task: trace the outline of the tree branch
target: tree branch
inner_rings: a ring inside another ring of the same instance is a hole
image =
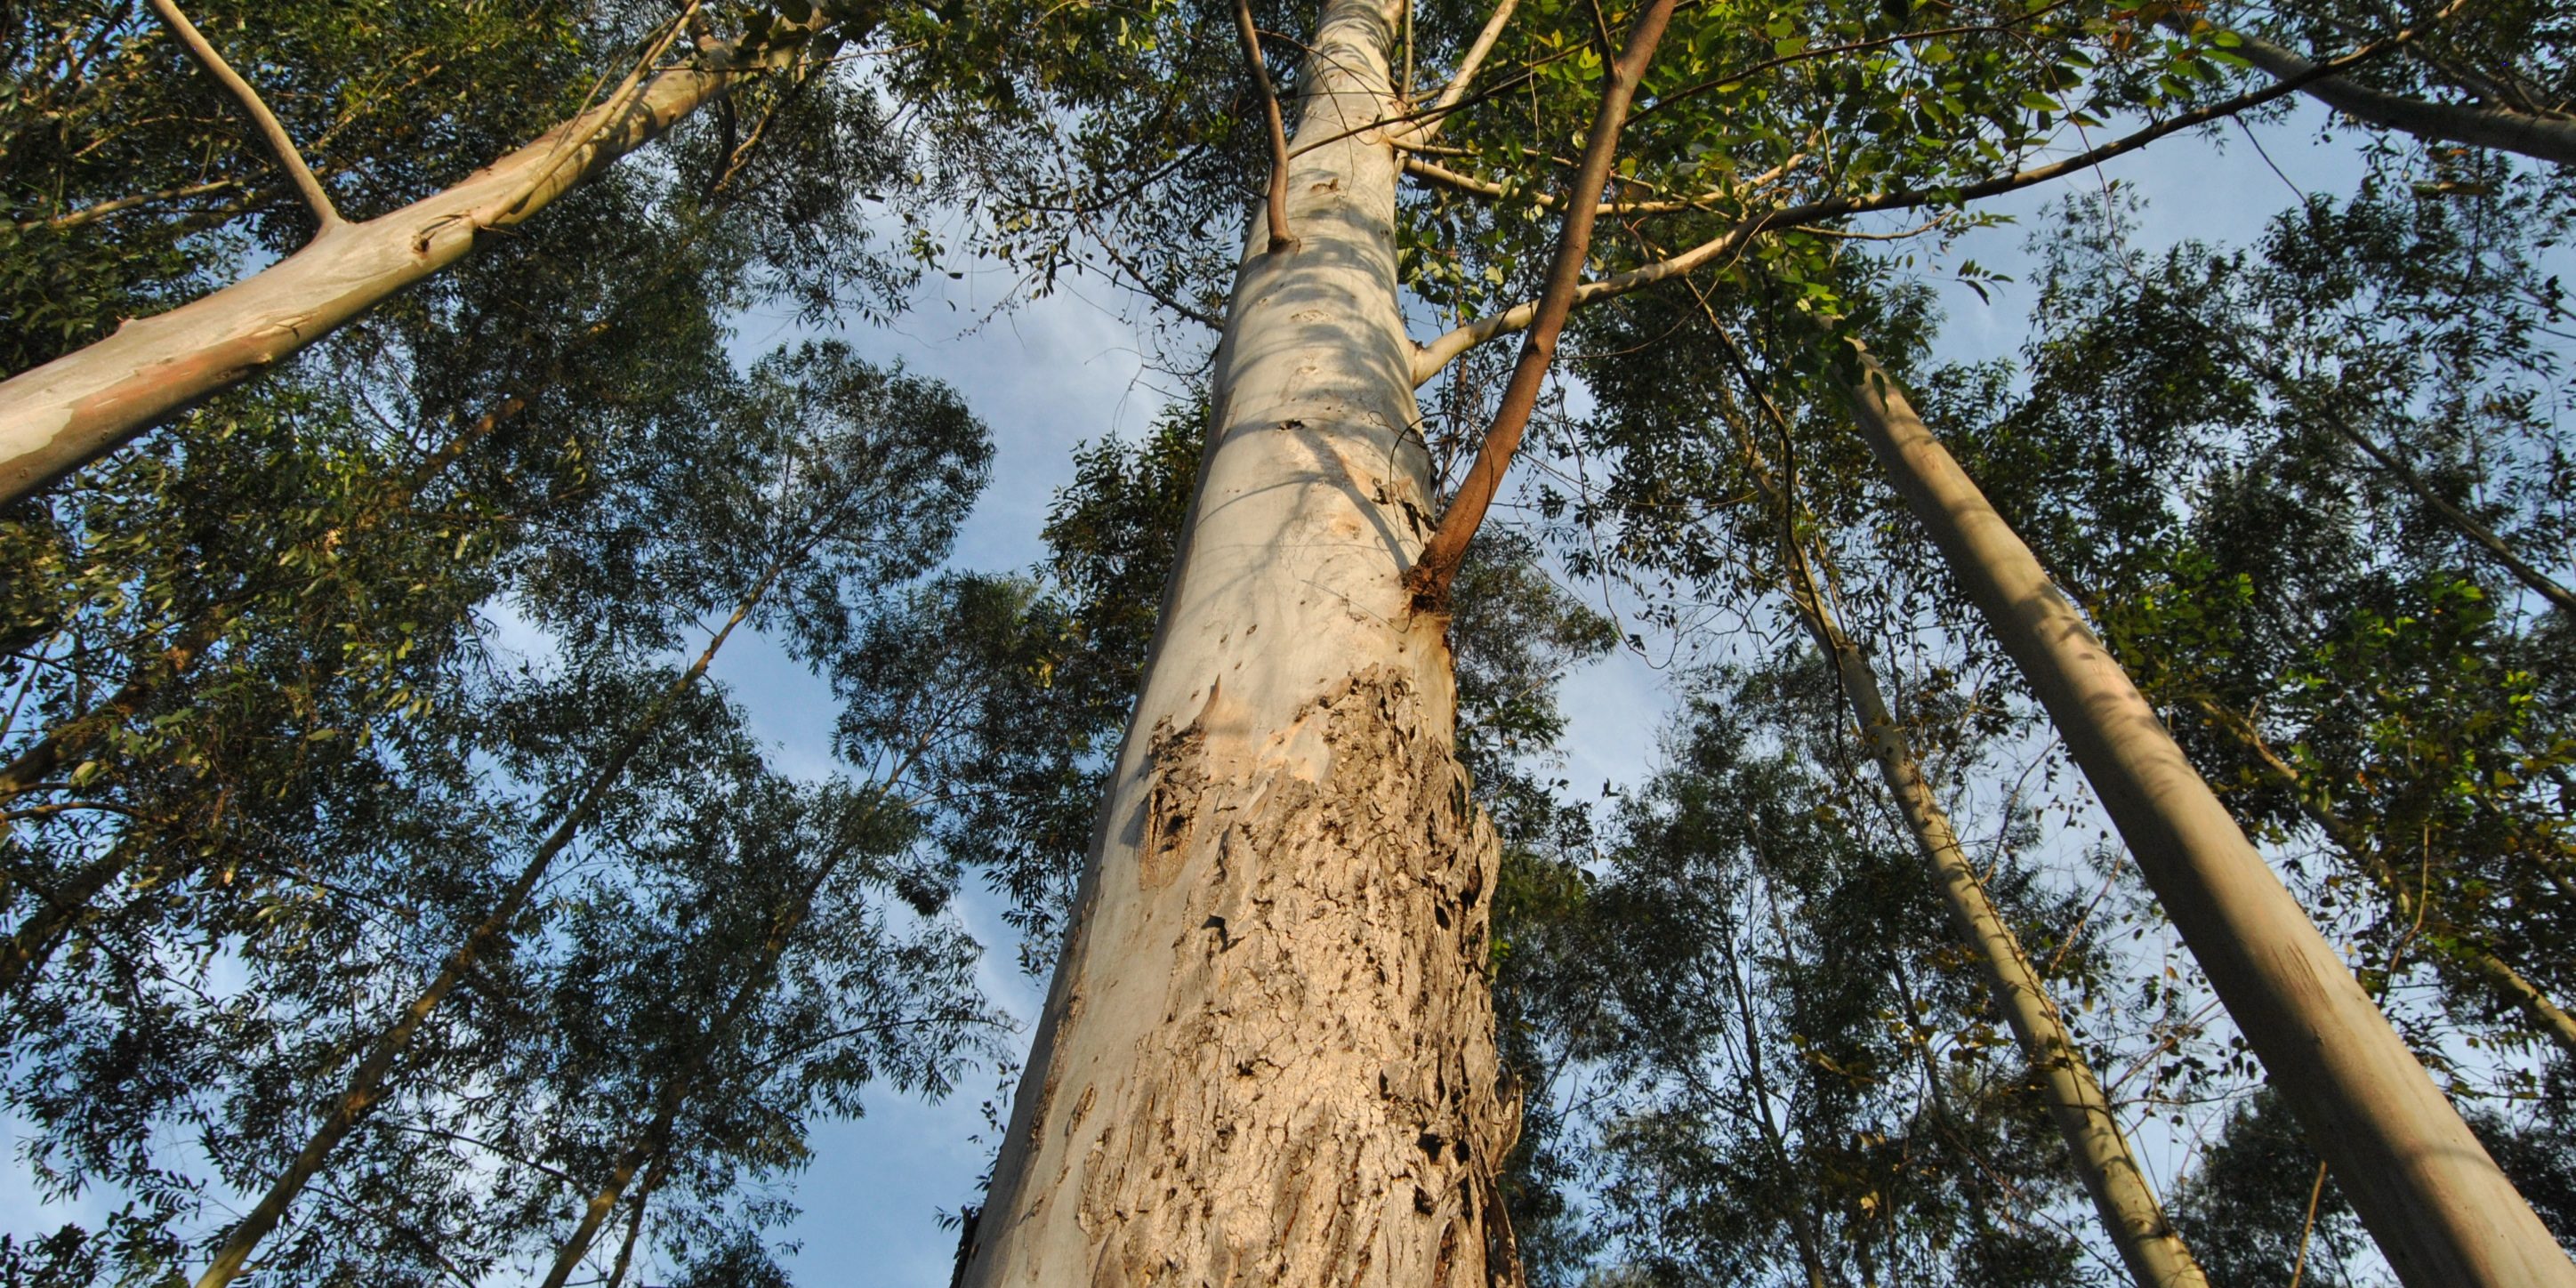
[[[1430,106],[1424,119],[1397,142],[1399,147],[1430,142],[1438,132],[1450,111],[1458,106],[1471,87],[1480,70],[1517,7],[1518,0],[1501,0],[1480,31],[1449,80]]]
[[[2189,111],[2060,161],[1998,176],[1954,189],[1932,189],[1829,198],[1742,218],[1726,232],[1677,255],[1579,286],[1573,293],[1572,306],[1584,306],[1663,282],[1738,253],[1753,237],[1772,230],[1855,215],[1981,200],[2043,183],[2097,165],[2169,135],[2258,107],[2391,51],[2416,38],[2424,28],[2413,27],[2265,87]],[[1416,387],[1427,382],[1463,353],[1493,338],[1532,327],[1539,319],[1545,296],[1461,326],[1416,349],[1414,371]]]
[[[174,0],[148,0],[150,6],[192,58],[237,101],[289,177],[302,199],[326,231],[343,222],[327,192],[306,163],[290,135],[253,88],[230,65],[177,6]]]
[[[1272,158],[1272,166],[1267,199],[1268,242],[1266,252],[1293,250],[1299,242],[1289,229],[1287,215],[1288,147],[1280,106],[1265,63],[1259,33],[1249,8],[1249,0],[1235,0],[1234,11],[1247,69],[1258,90],[1263,109]]]
[[[2364,123],[2388,127],[2422,138],[2500,150],[2560,164],[2576,164],[2576,121],[2543,117],[2516,110],[2436,102],[2372,89],[2340,76],[2314,74],[2317,64],[2290,50],[2249,35],[2204,23],[2197,24],[2200,32],[2221,32],[2240,42],[2230,50],[2277,80],[2300,79],[2304,93],[2326,105]],[[2170,15],[2162,21],[2170,30],[2193,35],[2194,24]]]
[[[1404,172],[1458,192],[1496,201],[1519,195],[1527,198],[1543,209],[1556,210],[1563,205],[1553,194],[1512,191],[1501,184],[1485,180],[1409,154],[1402,161]],[[1610,201],[1595,204],[1595,217],[1625,214],[1658,214],[1711,209],[1712,204],[1729,194],[1712,191],[1693,197]],[[1772,182],[1805,159],[1803,152],[1771,170],[1749,177],[1742,182],[1745,188],[1757,188]]]
[[[1616,146],[1636,90],[1671,17],[1676,0],[1650,0],[1634,22],[1624,50],[1610,66],[1602,96],[1569,196],[1556,251],[1530,330],[1477,457],[1405,582],[1417,607],[1445,612],[1450,584],[1519,444],[1579,285],[1596,214],[1590,198],[1604,190],[1611,175]]]

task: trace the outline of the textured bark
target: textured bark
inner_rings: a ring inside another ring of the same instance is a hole
[[[1862,354],[1860,380],[1848,388],[1865,437],[2055,724],[2187,946],[2400,1277],[2409,1285],[2576,1286],[2576,1269],[2187,760],[2153,711],[2043,570],[1924,425],[1883,370]]]
[[[0,383],[0,506],[17,501],[207,396],[268,370],[333,330],[469,254],[484,231],[516,225],[730,87],[743,73],[682,66],[653,75],[628,95],[579,116],[442,192],[370,221],[330,224],[307,246],[259,273],[169,312],[128,322],[106,338]]]
[[[1367,131],[1294,152],[1290,218],[1300,243],[1272,254],[1256,214],[1218,359],[1209,448],[1141,695],[1108,793],[1075,917],[982,1214],[962,1255],[964,1285],[1474,1285],[1511,1273],[1487,1252],[1508,1244],[1492,1179],[1512,1141],[1517,1110],[1500,1084],[1488,987],[1488,906],[1498,851],[1454,755],[1454,677],[1442,616],[1412,612],[1399,580],[1422,542],[1430,488],[1397,303],[1393,235],[1398,161],[1384,136]],[[1387,68],[1398,11],[1370,0],[1328,0],[1303,85],[1299,136],[1318,141],[1394,115]]]

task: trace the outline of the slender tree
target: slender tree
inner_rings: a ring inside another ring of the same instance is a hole
[[[2167,908],[2324,1155],[2340,1173],[2383,1251],[2406,1277],[2423,1282],[2542,1283],[2576,1280],[2572,1264],[2201,779],[2085,623],[1929,432],[1884,371],[1863,353],[1849,391],[1867,440],[2044,704]]]

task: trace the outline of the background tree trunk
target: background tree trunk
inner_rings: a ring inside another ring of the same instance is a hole
[[[1373,0],[1328,0],[1305,74],[1287,217],[1298,244],[1274,250],[1256,213],[1217,363],[1209,444],[1155,646],[1099,823],[1073,926],[959,1281],[967,1285],[1188,1284],[1472,1285],[1488,1281],[1488,1241],[1508,1246],[1492,1179],[1512,1141],[1516,1113],[1501,1093],[1488,986],[1488,908],[1498,850],[1454,754],[1454,679],[1443,615],[1413,613],[1399,580],[1428,532],[1431,487],[1395,290],[1395,151],[1376,130],[1322,141],[1393,114],[1387,61],[1401,11]]]
[[[2217,993],[2402,1280],[2417,1287],[2576,1285],[2576,1269],[2188,761],[2144,698],[1875,362],[1860,354],[1861,380],[1848,388],[1866,439],[2041,702]]]
[[[2120,1128],[2117,1115],[2010,926],[1981,883],[1885,701],[1874,668],[1819,594],[1806,552],[1791,542],[1787,551],[1790,596],[1807,628],[1828,655],[1866,743],[1943,900],[1955,931],[1974,953],[1991,993],[2040,1082],[2047,1105],[2109,1237],[2139,1288],[2207,1288],[2209,1280],[2168,1218]]]

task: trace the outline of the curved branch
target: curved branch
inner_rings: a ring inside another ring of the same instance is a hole
[[[2511,109],[2443,103],[2376,90],[2340,76],[2314,74],[2318,65],[2297,53],[2254,36],[2203,23],[2199,29],[2232,35],[2239,43],[2230,50],[2277,80],[2299,79],[2306,94],[2329,107],[2365,123],[2392,128],[2418,137],[2504,151],[2559,164],[2576,164],[2576,120],[2549,118]],[[2163,22],[2171,29],[2189,34],[2192,27],[2180,18],[2168,17]]]
[[[244,111],[319,222],[324,234],[344,222],[321,183],[306,163],[291,136],[255,90],[227,62],[172,0],[147,0],[150,6],[193,59],[221,84]]]
[[[373,220],[329,226],[306,247],[241,281],[165,313],[128,322],[107,338],[0,382],[0,506],[20,500],[207,396],[264,372],[395,294],[472,253],[484,231],[516,225],[758,70],[725,62],[665,68],[640,82],[632,94],[579,115],[448,189]]]
[[[1235,0],[1234,12],[1247,69],[1256,86],[1262,104],[1272,160],[1267,199],[1267,252],[1293,250],[1299,242],[1289,229],[1287,215],[1288,148],[1280,106],[1263,57],[1260,35],[1249,8],[1249,0]]]
[[[1954,189],[1931,189],[1828,198],[1744,218],[1718,236],[1677,255],[1623,273],[1583,284],[1573,292],[1573,306],[1584,306],[1663,282],[1739,252],[1753,237],[1768,231],[1854,215],[1980,200],[2043,183],[2094,166],[2180,131],[2255,108],[2391,51],[2417,38],[2423,28],[2410,28],[2312,68],[2307,73],[2183,113],[2060,161],[1998,176]],[[1493,338],[1530,328],[1538,318],[1542,301],[1529,301],[1456,328],[1417,348],[1413,374],[1416,387],[1427,382],[1463,353]]]
[[[1450,112],[1459,106],[1516,9],[1518,0],[1501,0],[1461,60],[1455,72],[1428,108],[1423,120],[1396,142],[1399,147],[1428,143],[1435,137]]]

